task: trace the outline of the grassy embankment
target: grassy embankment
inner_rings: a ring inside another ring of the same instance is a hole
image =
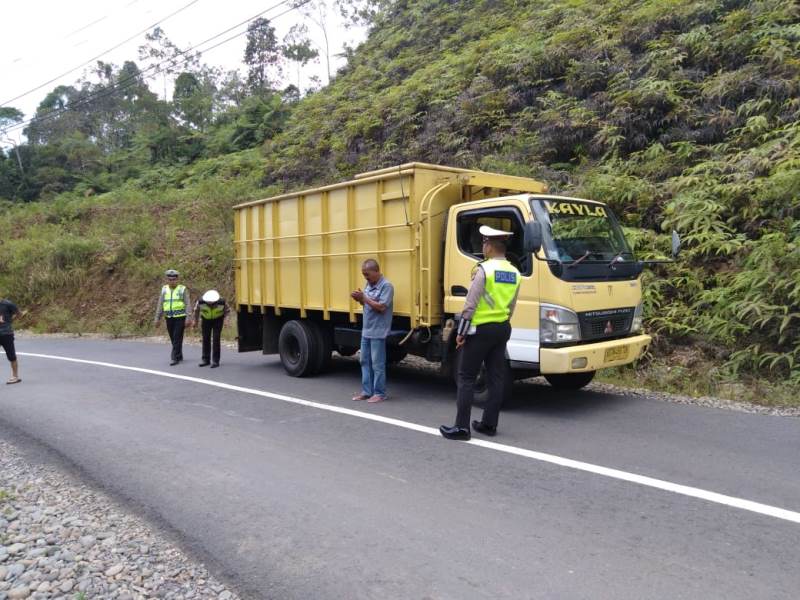
[[[367,169],[418,160],[531,176],[547,181],[554,190],[608,201],[620,216],[641,257],[651,256],[669,246],[665,232],[677,227],[687,244],[679,264],[646,275],[646,317],[657,342],[646,365],[605,375],[614,379],[694,394],[720,394],[776,404],[800,404],[800,33],[797,3],[692,0],[518,2],[490,0],[456,3],[413,0],[398,4],[378,22],[366,43],[355,52],[349,66],[329,87],[297,103],[285,129],[267,141],[263,148],[178,167],[159,167],[109,193],[84,199],[66,193],[52,201],[8,209],[0,225],[0,287],[31,310],[28,325],[41,330],[142,331],[147,327],[161,273],[168,264],[180,269],[196,291],[213,284],[231,295],[231,203],[313,183],[335,181]]]
[[[50,202],[8,207],[0,224],[3,269],[0,273],[0,289],[26,312],[18,325],[37,332],[104,333],[115,336],[151,333],[155,304],[165,268],[177,268],[194,295],[212,287],[218,288],[225,298],[233,298],[232,205],[267,193],[259,185],[263,161],[256,149],[154,174],[162,178],[156,187],[145,181],[133,181],[123,187],[95,198],[64,194]]]

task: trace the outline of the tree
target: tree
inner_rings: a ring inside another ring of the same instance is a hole
[[[340,14],[345,20],[346,24],[350,26],[363,26],[370,27],[374,26],[379,16],[393,8],[397,10],[398,6],[396,0],[335,0],[334,3]]]
[[[23,165],[16,142],[7,137],[8,129],[12,126],[21,123],[24,117],[24,113],[16,108],[10,107],[0,107],[0,143],[11,142],[15,152],[20,171],[23,171]]]
[[[289,115],[289,107],[284,103],[280,94],[269,92],[261,95],[248,96],[240,107],[236,109],[235,118],[228,128],[230,149],[234,151],[254,147],[273,137],[284,128]]]
[[[16,108],[10,107],[0,107],[0,134],[5,134],[7,129],[13,125],[20,123],[24,117],[24,113]]]
[[[292,26],[283,41],[282,53],[285,58],[296,64],[297,72],[297,90],[301,93],[301,83],[300,78],[301,68],[319,56],[319,51],[311,47],[311,41],[308,36],[308,28],[303,24],[297,24]]]
[[[219,110],[241,105],[247,95],[247,84],[242,78],[239,70],[231,70],[219,79],[215,101],[215,108]]]
[[[325,55],[327,79],[327,83],[330,83],[331,75],[331,53],[330,42],[328,32],[328,9],[325,0],[294,0],[293,6],[305,17],[317,26],[322,35],[323,41],[323,45],[322,49]]]
[[[46,96],[38,106],[33,119],[23,131],[31,144],[47,144],[74,131],[86,131],[84,115],[70,108],[77,103],[80,94],[79,90],[72,86],[59,85],[50,92]]]
[[[139,59],[148,62],[148,69],[152,69],[154,75],[159,72],[162,76],[164,100],[167,98],[167,78],[179,72],[190,72],[199,68],[201,53],[182,50],[167,37],[163,29],[156,27],[153,32],[145,35],[147,43],[139,47]]]
[[[193,73],[183,72],[175,80],[173,95],[173,104],[178,115],[187,125],[201,131],[205,129],[212,117],[214,89],[207,85]]]
[[[270,77],[270,71],[276,71],[276,75],[280,76],[280,69],[281,51],[275,31],[267,18],[259,17],[249,23],[247,31],[247,42],[244,55],[244,61],[248,68],[247,81],[248,86],[252,93],[257,94],[263,93],[272,88],[272,81]]]

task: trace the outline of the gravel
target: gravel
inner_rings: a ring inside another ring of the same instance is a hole
[[[695,405],[711,408],[766,415],[790,417],[800,417],[800,407],[775,407],[709,396],[694,397],[650,390],[642,388],[630,388],[602,382],[592,382],[584,389],[600,393],[640,397],[655,400],[680,404]],[[438,371],[438,365],[415,356],[407,356],[398,366],[433,372]],[[538,385],[547,386],[543,378],[532,378],[521,381],[534,388]]]
[[[29,462],[10,444],[0,440],[0,600],[25,599],[40,600],[54,598],[75,600],[93,598],[135,600],[147,598],[215,600],[237,600],[238,596],[217,580],[201,565],[191,560],[179,549],[156,532],[141,519],[131,514],[103,494],[89,488],[53,467]]]
[[[800,417],[800,407],[774,407],[710,396],[694,397],[650,390],[642,388],[628,388],[607,383],[593,382],[586,389],[607,393],[634,396],[639,396],[657,400],[681,404],[693,405],[756,414],[791,417]]]

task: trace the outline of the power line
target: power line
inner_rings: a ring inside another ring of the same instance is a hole
[[[117,49],[129,42],[137,38],[144,33],[149,31],[163,22],[185,10],[201,0],[191,0],[190,2],[144,29],[140,31],[109,49],[81,64],[60,74],[53,78],[13,98],[2,103],[0,107],[6,106],[13,102],[45,87],[66,76],[92,63],[96,60]]]
[[[68,40],[72,37],[81,32],[89,29],[97,24],[106,20],[113,15],[116,16],[126,11],[131,6],[140,2],[142,0],[132,0],[124,6],[120,9],[122,10],[107,14],[90,22],[85,24],[65,35],[59,39]],[[26,56],[21,56],[9,61],[5,62],[0,65],[4,68],[21,62],[25,63],[30,61],[30,55]],[[70,47],[77,48],[88,40],[84,40]],[[44,56],[42,53],[33,58],[34,62]]]
[[[96,91],[81,99],[77,102],[64,108],[52,111],[40,117],[33,117],[26,121],[14,125],[8,128],[7,132],[24,129],[33,124],[45,123],[69,111],[75,110],[95,100],[107,97],[117,91],[131,87],[135,81],[145,77],[149,79],[165,71],[162,65],[176,67],[188,63],[193,57],[189,55],[179,63],[174,63],[175,57],[190,52],[207,43],[216,39],[282,5],[286,4],[288,0],[284,0],[259,13],[197,44],[182,51],[175,56],[150,66],[136,75],[130,76],[111,85]],[[207,52],[246,34],[247,30],[235,34],[199,52]],[[305,0],[272,17],[273,20],[300,8],[312,0]],[[157,69],[156,71],[147,75],[152,69]]]
[[[35,123],[45,122],[54,118],[65,112],[76,109],[89,103],[93,100],[106,97],[121,89],[125,89],[141,78],[145,77],[149,79],[165,71],[162,66],[166,65],[176,67],[184,64],[193,58],[188,57],[179,63],[174,62],[177,57],[186,54],[211,41],[286,3],[289,0],[280,0],[282,1],[243,21],[238,23],[203,41],[177,53],[176,55],[154,64],[137,74],[128,77],[94,92],[83,98],[74,104],[64,108],[52,111],[40,117],[33,117],[28,120],[10,127],[8,131],[23,129],[29,125]],[[247,32],[244,31],[224,41],[224,43]],[[218,44],[202,51],[210,50],[222,44]],[[149,75],[146,74],[154,69],[158,69]],[[300,6],[311,0],[307,0],[298,6]]]
[[[111,15],[105,15],[79,28],[74,30],[65,36],[64,39],[68,39],[76,34],[86,30],[90,28],[98,23],[103,21],[107,19]],[[124,11],[126,10],[131,6],[138,3],[141,0],[132,0],[121,9]]]

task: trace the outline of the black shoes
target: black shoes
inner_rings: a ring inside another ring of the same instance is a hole
[[[208,361],[203,361],[197,365],[200,367],[204,367],[209,365],[211,363]]]
[[[471,439],[471,431],[468,429],[457,427],[440,426],[439,430],[442,436],[448,439],[466,441]],[[472,429],[479,433],[488,436],[496,436],[496,427],[491,427],[473,419],[472,424]]]
[[[469,429],[467,429],[456,427],[440,426],[439,430],[442,436],[448,439],[455,440],[459,440],[466,441],[470,440],[471,436]]]
[[[178,364],[179,364],[180,361],[178,360],[172,360],[169,364],[171,365],[169,366],[174,366]]]
[[[219,367],[219,363],[213,363],[210,368],[215,368]]]
[[[472,429],[477,432],[483,434],[487,436],[495,436],[497,431],[495,427],[491,427],[482,423],[482,422],[476,420],[472,420]]]

